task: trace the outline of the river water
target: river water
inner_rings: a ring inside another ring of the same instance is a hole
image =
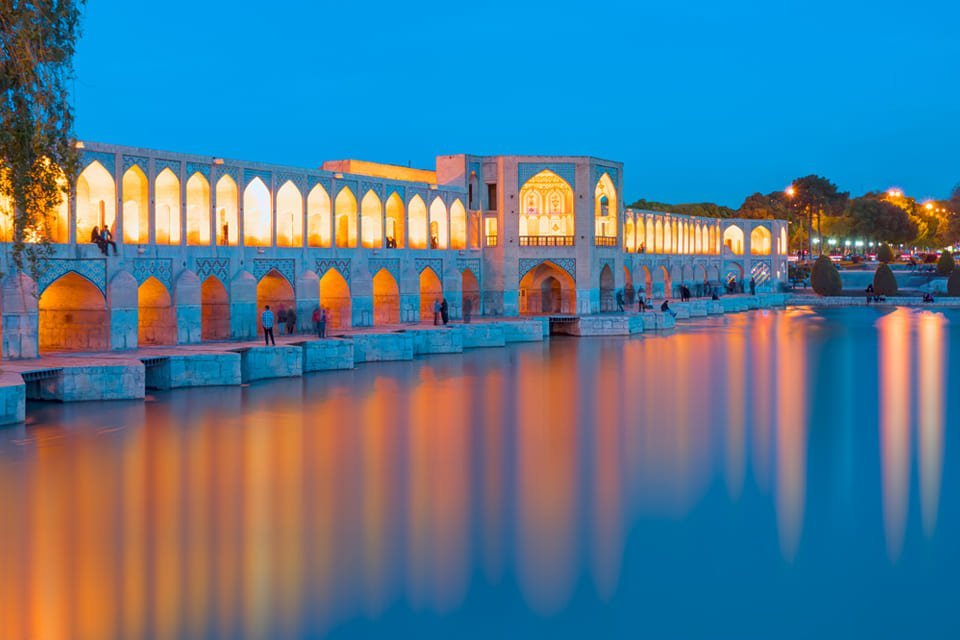
[[[468,352],[231,388],[199,389],[154,394],[145,402],[31,405],[29,426],[0,430],[0,638],[588,637],[960,637],[960,465],[957,428],[960,314],[877,308],[814,310],[802,308],[704,319],[669,334],[605,339],[555,338],[548,343]]]

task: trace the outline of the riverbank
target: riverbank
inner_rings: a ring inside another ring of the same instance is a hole
[[[884,302],[869,302],[866,294],[858,295],[832,296],[826,297],[811,293],[789,294],[786,304],[790,306],[839,307],[878,305],[935,308],[949,308],[953,309],[960,308],[960,298],[942,297],[935,297],[935,301],[931,303],[923,303],[921,295],[893,296],[886,297]]]

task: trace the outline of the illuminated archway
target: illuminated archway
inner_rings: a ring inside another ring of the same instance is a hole
[[[750,247],[751,255],[770,255],[772,252],[772,236],[770,231],[765,225],[760,225],[751,230],[750,241]]]
[[[439,277],[430,267],[425,267],[419,276],[420,310],[420,314],[421,322],[434,323],[434,303],[443,298],[443,291],[442,284]]]
[[[788,255],[788,240],[787,231],[786,227],[782,227],[779,235],[780,237],[780,244],[777,252],[781,255]]]
[[[644,245],[640,248],[644,252],[655,252],[655,235],[653,218],[649,216],[643,216],[646,218],[645,229],[645,234]]]
[[[657,271],[663,284],[663,289],[662,293],[663,297],[668,298],[672,296],[673,284],[672,278],[670,273],[666,266],[660,266]]]
[[[319,300],[321,305],[327,309],[328,313],[327,329],[346,329],[352,327],[352,308],[349,285],[341,274],[334,269],[329,269],[319,281]]]
[[[430,215],[430,244],[431,248],[440,249],[446,249],[448,246],[448,237],[447,210],[446,206],[440,198],[436,197],[432,202],[429,209]]]
[[[291,283],[274,268],[267,272],[257,284],[256,294],[257,298],[257,318],[265,309],[268,304],[274,313],[276,324],[274,334],[279,335],[286,331],[279,328],[279,318],[281,311],[292,310],[296,311],[296,303],[294,289]],[[257,332],[262,335],[263,329],[261,323],[257,322]]]
[[[599,179],[595,189],[595,234],[597,238],[617,238],[617,213],[618,209],[616,189],[609,175],[605,172]]]
[[[76,202],[76,237],[78,243],[90,242],[92,231],[95,226],[99,231],[107,227],[111,232],[115,231],[116,202],[115,183],[110,173],[99,162],[95,161],[86,167],[77,179]]]
[[[644,265],[640,267],[642,277],[642,291],[645,296],[649,297],[653,295],[653,281],[651,271],[647,266]]]
[[[244,246],[269,246],[272,240],[271,227],[271,200],[270,193],[266,185],[260,178],[256,177],[244,188],[243,203]]]
[[[344,186],[337,195],[334,203],[335,221],[335,241],[337,247],[352,248],[357,247],[357,202],[352,190],[348,187]]]
[[[403,202],[398,194],[394,191],[387,200],[386,205],[386,242],[388,248],[403,248],[405,245],[405,236],[404,207]]]
[[[41,352],[58,351],[104,351],[109,349],[110,337],[110,318],[105,298],[98,288],[85,278],[73,272],[68,272],[49,285],[40,296],[38,304],[38,344]]]
[[[361,203],[361,222],[360,235],[363,248],[379,248],[383,246],[382,220],[382,210],[381,201],[374,191],[370,190],[363,196]]]
[[[180,214],[180,181],[170,168],[166,168],[155,178],[155,244],[171,245],[180,244],[181,235]]]
[[[465,269],[462,274],[461,279],[462,284],[461,291],[461,309],[467,310],[468,306],[467,304],[469,300],[470,315],[480,315],[481,311],[481,294],[479,282],[477,276],[469,269]],[[464,314],[466,317],[466,310]]]
[[[149,206],[148,179],[139,166],[134,165],[124,173],[121,184],[123,201],[122,216],[123,238],[124,242],[134,244],[147,244],[149,240]]]
[[[331,208],[329,195],[321,185],[317,183],[308,194],[307,203],[307,214],[308,246],[326,248],[331,247]]]
[[[714,255],[719,254],[718,242],[718,238],[717,229],[715,225],[711,225],[709,229],[709,245],[707,253]]]
[[[171,297],[166,287],[154,277],[150,277],[138,287],[138,341],[141,346],[154,345],[173,345],[177,343],[177,331],[175,310],[171,302]]]
[[[695,227],[694,244],[694,252],[698,254],[703,253],[703,232],[702,234],[703,229],[698,222]]]
[[[723,235],[723,243],[725,247],[735,255],[742,255],[744,247],[744,234],[741,228],[736,225],[731,225],[724,230]]]
[[[467,230],[466,211],[461,201],[457,198],[450,207],[450,247],[453,249],[466,249],[467,243]]]
[[[197,172],[190,177],[186,184],[186,229],[188,245],[210,245],[210,192],[209,183],[203,175]]]
[[[201,284],[201,340],[225,340],[230,338],[231,334],[230,306],[228,293],[226,287],[214,276],[210,276]]]
[[[422,198],[417,194],[410,201],[408,207],[408,231],[409,247],[415,249],[423,249],[427,248],[428,231],[426,206]]]
[[[373,279],[373,325],[396,324],[400,322],[400,297],[398,284],[392,274],[386,269],[380,269]]]
[[[600,311],[615,311],[615,305],[614,292],[615,282],[613,274],[609,265],[604,265],[600,273],[599,280],[600,306]]]
[[[655,223],[655,232],[654,253],[664,253],[664,240],[663,225],[661,220],[657,219]]]
[[[521,245],[560,244],[572,244],[574,235],[574,193],[572,187],[560,176],[549,170],[543,170],[532,177],[523,184],[520,190],[519,232]],[[558,238],[553,240],[539,240],[543,237]]]
[[[291,247],[297,247],[302,246],[303,242],[302,232],[303,228],[303,199],[299,190],[293,182],[288,179],[277,192],[276,207],[276,246]]]
[[[239,242],[238,190],[236,183],[229,175],[224,175],[217,182],[215,195],[217,244],[225,246],[236,246]]]
[[[632,217],[628,217],[624,226],[624,249],[628,252],[633,252],[636,250],[635,227],[634,221]]]
[[[525,274],[519,284],[519,309],[521,314],[560,313],[576,313],[576,286],[573,277],[567,272],[551,262],[547,261],[540,264]]]

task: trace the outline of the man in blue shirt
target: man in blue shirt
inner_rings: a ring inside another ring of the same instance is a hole
[[[275,347],[275,342],[273,333],[274,321],[274,315],[267,304],[261,316],[261,322],[264,332],[265,346],[268,346],[272,343]]]

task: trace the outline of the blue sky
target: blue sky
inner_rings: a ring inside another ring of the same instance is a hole
[[[819,172],[855,193],[897,185],[916,197],[944,197],[960,179],[960,83],[956,82],[960,50],[960,4],[951,2],[691,2],[540,2],[489,0],[474,2],[181,1],[146,3],[88,0],[75,65],[76,132],[81,139],[313,167],[327,159],[358,158],[432,168],[435,155],[451,153],[586,154],[625,162],[625,202],[643,198],[673,202],[713,201],[737,207],[749,193],[781,189],[794,177]]]

